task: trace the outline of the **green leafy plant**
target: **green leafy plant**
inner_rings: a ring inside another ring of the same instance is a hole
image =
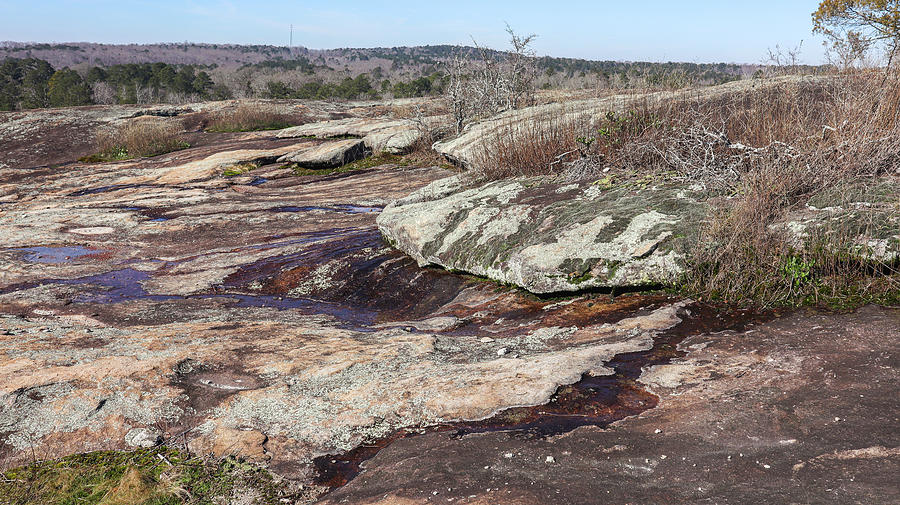
[[[793,287],[800,287],[810,282],[812,278],[812,264],[799,256],[793,255],[786,258],[781,268],[782,278]]]

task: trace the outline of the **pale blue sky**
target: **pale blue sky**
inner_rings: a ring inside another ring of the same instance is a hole
[[[534,47],[539,54],[594,59],[706,62],[735,62],[758,63],[775,44],[793,48],[803,39],[802,59],[809,64],[823,61],[821,38],[812,36],[810,16],[819,0],[673,1],[557,1],[409,1],[379,2],[374,0],[354,1],[134,0],[0,0],[0,40],[51,42],[81,41],[110,43],[193,42],[288,45],[290,23],[294,23],[294,44],[314,48],[360,47],[437,44],[470,44],[472,36],[481,44],[496,48],[505,48],[504,21],[521,33],[537,33]]]

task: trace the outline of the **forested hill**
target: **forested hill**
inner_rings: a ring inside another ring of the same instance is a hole
[[[476,57],[476,48],[467,46],[438,45],[410,47],[320,49],[261,45],[204,44],[191,43],[131,44],[118,45],[87,43],[29,43],[0,41],[0,60],[8,58],[33,58],[45,61],[55,68],[83,66],[110,66],[118,64],[147,63],[164,63],[176,65],[193,65],[237,67],[281,60],[306,59],[314,65],[354,73],[369,72],[379,66],[385,73],[438,66],[456,54]],[[702,74],[711,79],[718,79],[751,74],[760,66],[755,64],[619,62],[610,60],[600,61],[569,58],[541,57],[538,62],[542,70],[556,73],[576,75],[581,72],[618,72],[634,68],[678,68],[693,74]]]
[[[340,99],[426,96],[442,93],[447,82],[446,63],[457,55],[474,61],[483,56],[475,47],[442,45],[410,47],[318,50],[256,45],[181,44],[115,45],[84,43],[44,44],[4,42],[0,44],[0,110],[16,110],[37,107],[119,103],[182,103],[187,101],[251,97],[315,99]],[[718,63],[672,63],[597,61],[568,58],[541,57],[536,59],[537,75],[535,86],[546,89],[573,88],[617,89],[658,87],[670,89],[691,85],[711,85],[748,77],[760,71],[761,65]],[[506,53],[485,50],[491,58],[502,59]]]

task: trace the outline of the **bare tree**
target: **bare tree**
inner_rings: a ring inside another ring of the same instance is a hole
[[[536,78],[536,65],[534,52],[530,45],[537,35],[519,36],[508,24],[506,30],[510,37],[511,50],[500,55],[480,45],[473,40],[479,57],[474,61],[456,55],[447,65],[447,72],[450,78],[445,94],[445,98],[454,117],[457,132],[459,132],[467,121],[474,118],[483,117],[534,103],[534,85]]]

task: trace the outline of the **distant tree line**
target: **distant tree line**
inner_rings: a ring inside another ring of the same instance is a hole
[[[66,68],[55,71],[46,61],[35,59],[10,59],[4,60],[0,67],[0,110],[11,110],[47,107],[57,107],[73,105],[82,105],[91,103],[91,90],[78,73]]]
[[[122,104],[172,102],[182,102],[189,99],[220,100],[234,98],[235,90],[223,83],[215,83],[204,67],[196,65],[174,65],[163,63],[119,64],[106,67],[92,66],[83,74],[69,68],[54,69],[48,62],[33,58],[6,58],[0,65],[0,110],[17,110],[35,108],[75,106],[93,104]],[[416,97],[441,94],[446,84],[446,77],[437,71],[431,75],[392,82],[385,78],[377,88],[371,76],[365,73],[336,82],[313,80],[297,85],[290,85],[281,80],[273,79],[266,82],[262,90],[249,89],[247,84],[241,96],[254,96],[283,99],[375,99],[387,94],[397,97]],[[277,60],[251,65],[256,68],[295,71],[314,76],[317,67],[302,57],[298,60]],[[381,76],[381,69],[376,69],[375,76]]]
[[[92,64],[85,60],[70,67],[60,64],[56,69],[47,61],[37,58],[12,56],[0,61],[0,111],[93,104],[171,103],[238,98],[318,99],[329,100],[421,97],[442,94],[448,89],[449,71],[448,56],[473,61],[483,56],[502,63],[510,56],[508,52],[451,46],[426,46],[414,48],[341,49],[315,52],[299,48],[289,54],[270,54],[267,60],[240,64],[149,63]],[[606,88],[617,89],[650,87],[674,89],[686,86],[715,84],[748,77],[760,66],[723,64],[620,62],[541,57],[534,59],[536,74],[535,86],[541,88]],[[176,47],[193,50],[220,51],[276,51],[270,46],[197,46],[187,44],[159,46],[168,51]],[[49,47],[58,52],[77,53],[80,46],[29,45],[31,49]],[[144,46],[108,46],[123,51],[135,51]],[[344,59],[313,57],[319,53],[339,56]],[[19,51],[20,47],[7,47],[6,51]],[[352,68],[346,65],[349,60],[357,63]]]
[[[84,76],[74,70],[67,68],[55,70],[46,61],[32,58],[23,59],[9,58],[0,63],[0,110],[14,110],[34,108],[75,106],[96,103],[115,103],[162,102],[174,95],[197,96],[203,99],[224,99],[232,97],[231,91],[226,86],[214,84],[208,73],[192,65],[178,66],[163,63],[114,65],[107,68],[91,67]]]
[[[176,66],[164,63],[117,64],[106,68],[96,66],[89,69],[84,80],[94,91],[96,101],[107,103],[130,103],[163,102],[172,97],[187,97],[196,96],[206,101],[232,98],[232,91],[222,84],[216,85],[208,73],[199,66],[191,65]]]
[[[438,72],[426,77],[421,77],[407,81],[399,81],[393,84],[388,80],[383,80],[380,87],[380,91],[374,87],[368,74],[363,73],[353,78],[348,77],[337,83],[314,81],[306,82],[296,87],[292,87],[282,81],[268,81],[263,96],[267,98],[288,99],[317,99],[321,100],[342,99],[376,99],[388,94],[398,98],[419,97],[431,95],[438,95],[442,93],[446,82],[446,77]]]

